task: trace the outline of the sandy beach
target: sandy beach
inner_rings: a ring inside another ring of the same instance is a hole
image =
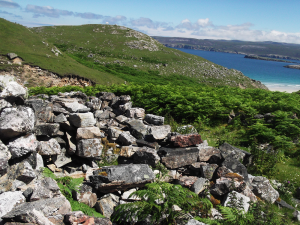
[[[266,85],[270,91],[277,91],[290,93],[295,92],[300,90],[300,87],[284,87],[274,86],[270,86]]]

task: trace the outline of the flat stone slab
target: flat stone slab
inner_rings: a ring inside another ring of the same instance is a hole
[[[94,175],[89,177],[91,181],[97,190],[103,193],[111,193],[119,190],[123,190],[135,187],[142,187],[146,184],[154,180],[155,176],[153,172],[148,165],[144,164],[122,164],[124,165],[111,166],[107,166],[93,172]]]
[[[159,149],[158,154],[161,158],[161,162],[169,169],[175,169],[183,166],[190,165],[196,162],[197,162],[198,155],[200,150],[196,147],[184,148],[167,148],[163,147]]]

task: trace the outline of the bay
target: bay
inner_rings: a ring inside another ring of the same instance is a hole
[[[214,63],[221,65],[230,69],[235,69],[241,71],[244,75],[249,77],[249,78],[261,81],[264,84],[272,91],[281,91],[292,92],[300,90],[300,70],[296,69],[284,68],[285,65],[293,64],[295,63],[290,63],[270,61],[250,59],[244,58],[244,55],[218,52],[203,51],[199,50],[195,50],[176,48],[178,50],[191,54],[195,55],[200,56]],[[296,60],[288,60],[292,62],[296,62],[296,64],[300,64],[300,61]]]

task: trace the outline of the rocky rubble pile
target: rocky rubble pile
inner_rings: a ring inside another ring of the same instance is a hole
[[[94,96],[87,96],[81,92],[60,93],[52,96],[44,95],[32,96],[26,99],[27,91],[24,87],[12,81],[1,82],[0,105],[0,215],[2,223],[11,224],[15,222],[37,224],[113,224],[109,219],[117,205],[139,200],[128,196],[134,191],[155,180],[155,174],[159,172],[151,169],[162,162],[169,171],[169,176],[165,181],[176,183],[188,188],[198,194],[211,195],[226,205],[231,194],[235,192],[237,197],[244,199],[244,210],[248,209],[250,200],[255,202],[258,198],[273,203],[278,199],[279,195],[266,178],[251,176],[244,165],[251,163],[251,154],[225,143],[218,148],[208,146],[207,142],[202,140],[200,135],[194,132],[183,134],[172,132],[170,125],[164,125],[164,117],[145,113],[145,109],[132,107],[131,97],[127,95],[117,96],[113,93],[101,92]],[[75,178],[84,177],[85,181],[78,192],[73,192],[73,198],[88,205],[104,215],[107,219],[90,217],[79,211],[72,212],[70,203],[62,194],[55,180],[43,176],[41,171],[42,167],[48,167],[57,177],[68,176]],[[98,167],[99,163],[110,163],[118,161],[118,165]],[[191,220],[187,224],[198,224],[198,221]]]

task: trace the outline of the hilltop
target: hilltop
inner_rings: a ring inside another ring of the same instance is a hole
[[[23,26],[0,19],[1,37],[0,49],[0,54],[5,55],[10,52],[14,52],[24,60],[23,64],[29,64],[49,71],[61,76],[75,75],[89,79],[98,84],[118,84],[126,82],[163,84],[172,82],[177,85],[192,85],[205,84],[211,86],[229,86],[245,88],[266,88],[261,83],[253,80],[245,76],[239,71],[223,67],[197,56],[187,54],[177,50],[168,48],[154,39],[140,32],[125,27],[114,25],[100,25],[64,26],[58,26],[31,28],[27,28]],[[12,68],[4,60],[0,70],[4,70],[8,71]],[[34,81],[30,84],[34,86]]]

